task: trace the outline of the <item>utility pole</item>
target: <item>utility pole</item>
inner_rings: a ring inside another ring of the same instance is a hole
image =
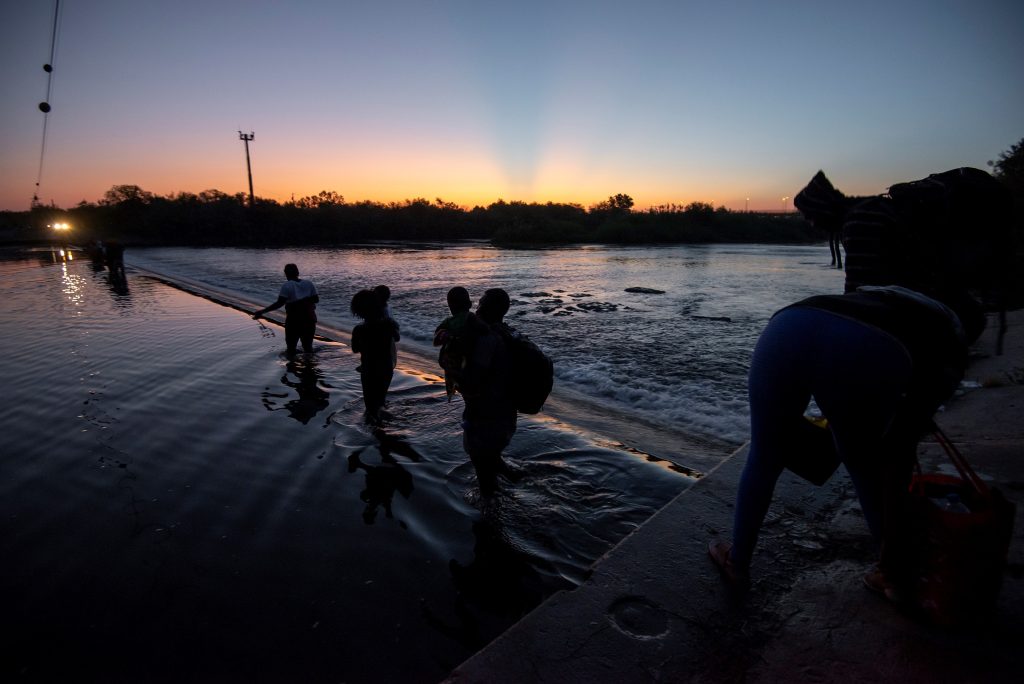
[[[246,134],[239,130],[239,139],[245,142],[245,146],[248,176],[250,208],[254,206],[254,199],[253,186],[249,148],[249,141],[254,140],[254,133],[252,132]]]

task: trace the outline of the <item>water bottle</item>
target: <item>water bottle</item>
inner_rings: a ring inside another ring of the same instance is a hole
[[[954,492],[950,492],[945,496],[931,499],[934,504],[945,511],[953,513],[969,513],[970,509],[963,503],[958,494]]]

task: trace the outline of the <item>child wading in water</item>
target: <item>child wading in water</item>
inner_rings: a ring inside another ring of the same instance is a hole
[[[352,352],[361,353],[361,364],[359,368],[367,421],[375,423],[380,420],[380,412],[385,402],[385,398],[393,376],[394,368],[392,353],[395,344],[400,338],[398,328],[394,321],[385,317],[380,298],[371,290],[361,290],[352,298],[351,307],[352,313],[364,321],[353,328],[351,343]]]
[[[446,391],[449,401],[457,390],[459,376],[465,365],[466,360],[462,337],[471,316],[472,302],[467,289],[457,286],[448,291],[447,300],[452,315],[444,319],[436,328],[432,345],[441,347],[438,358],[439,365],[444,369]]]

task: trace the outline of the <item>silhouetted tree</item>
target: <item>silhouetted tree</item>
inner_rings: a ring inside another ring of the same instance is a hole
[[[1015,194],[1024,194],[1024,138],[999,155],[998,161],[990,162],[993,167],[995,176],[1008,185]]]
[[[105,193],[103,199],[98,202],[102,205],[114,205],[133,202],[143,204],[148,204],[155,197],[153,193],[141,189],[138,185],[128,184],[122,185],[114,185]]]
[[[307,209],[312,208],[331,207],[345,204],[345,198],[340,194],[334,191],[322,190],[316,195],[307,196],[294,201],[292,204],[297,207]]]
[[[631,211],[634,205],[634,200],[627,194],[620,193],[609,197],[607,200],[596,204],[592,207],[592,211],[605,212],[620,212],[627,213]]]

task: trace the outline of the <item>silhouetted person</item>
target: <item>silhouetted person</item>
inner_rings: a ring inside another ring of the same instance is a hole
[[[953,393],[966,367],[967,341],[956,312],[940,301],[908,289],[895,286],[808,298],[775,313],[755,347],[749,377],[751,440],[737,494],[732,543],[720,540],[709,544],[709,553],[730,579],[745,582],[763,518],[771,502],[776,480],[794,454],[806,459],[841,460],[852,479],[870,532],[881,545],[879,569],[864,578],[870,588],[894,595],[911,580],[906,554],[910,544],[907,529],[906,497],[916,457],[916,444],[925,432],[933,412]],[[832,443],[816,440],[803,415],[812,396],[828,422]]]
[[[794,198],[794,205],[813,226],[827,235],[833,264],[839,269],[843,269],[842,246],[841,242],[843,224],[847,213],[856,203],[864,199],[859,197],[847,197],[833,186],[823,171],[819,170],[808,183]]]
[[[103,269],[105,262],[104,246],[100,240],[95,240],[87,244],[86,251],[96,271]]]
[[[313,351],[313,340],[317,323],[316,308],[319,298],[316,288],[311,281],[300,279],[298,267],[290,263],[284,267],[284,273],[287,279],[281,288],[277,301],[255,312],[252,318],[259,319],[263,314],[284,306],[286,311],[285,331],[287,354],[291,356],[296,353],[298,343],[301,339],[304,352],[309,353]]]
[[[109,240],[104,244],[104,256],[107,267],[111,274],[120,277],[124,277],[124,254],[125,248],[119,241]]]
[[[469,293],[464,287],[457,286],[450,289],[447,295],[447,302],[452,315],[446,318],[436,327],[433,339],[433,345],[439,347],[438,363],[445,371],[446,393],[450,402],[458,387],[458,379],[462,372],[466,359],[464,335],[473,315],[471,311],[472,303]]]
[[[393,318],[389,303],[391,292],[389,287],[385,285],[378,285],[373,290],[374,294],[377,296],[382,308],[384,317],[394,322],[396,328],[400,333],[400,324]],[[393,339],[391,346],[392,368],[397,367],[397,346]]]
[[[367,420],[371,422],[378,422],[394,372],[392,357],[392,347],[400,338],[398,328],[394,321],[384,316],[384,311],[379,298],[372,290],[361,290],[354,295],[351,304],[351,313],[364,320],[353,329],[351,341],[352,351],[361,355],[360,374]]]
[[[770,504],[776,480],[793,455],[843,462],[855,486],[866,521],[881,550],[878,568],[864,576],[866,586],[893,599],[909,594],[916,577],[907,493],[920,437],[927,432],[933,413],[954,391],[965,371],[968,345],[979,336],[985,324],[983,308],[970,294],[972,279],[980,275],[996,283],[1003,267],[989,244],[1008,218],[1009,202],[997,191],[990,196],[991,207],[968,201],[968,211],[993,222],[993,226],[941,225],[964,200],[957,195],[985,187],[986,173],[964,168],[890,188],[889,196],[845,197],[820,172],[796,198],[800,210],[817,226],[841,232],[847,256],[844,294],[811,297],[775,313],[754,350],[749,379],[751,441],[737,496],[732,542],[713,541],[708,552],[729,578],[745,580],[762,521]],[[814,445],[803,414],[812,396],[827,420],[832,443]],[[914,211],[928,218],[924,227],[956,234],[945,245],[940,239],[923,251]],[[914,200],[896,198],[905,192]]]
[[[509,295],[502,289],[488,289],[481,298],[475,316],[467,319],[466,340],[466,359],[458,383],[465,402],[462,424],[464,432],[464,448],[470,458],[478,477],[481,493],[488,495],[495,491],[499,473],[514,479],[515,473],[502,458],[502,453],[509,443],[516,429],[517,409],[512,390],[513,365],[510,352],[498,329],[510,305]]]

